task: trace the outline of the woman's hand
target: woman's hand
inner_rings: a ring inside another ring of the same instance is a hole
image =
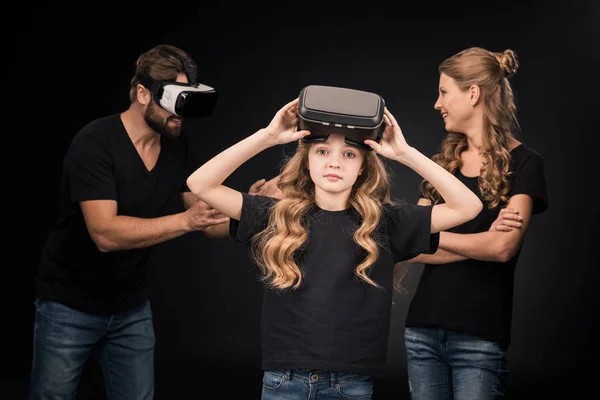
[[[270,146],[284,144],[300,139],[310,134],[309,130],[297,130],[298,122],[297,108],[299,100],[295,99],[287,104],[278,111],[268,126],[264,130],[266,143]]]
[[[503,231],[508,232],[513,230],[513,228],[520,229],[522,226],[522,217],[518,214],[518,210],[510,208],[501,209],[497,218],[492,224],[489,229],[489,231]]]
[[[372,140],[363,141],[377,152],[387,158],[397,160],[405,154],[411,148],[407,143],[399,126],[393,115],[385,107],[384,114],[384,119],[386,126],[379,143]]]

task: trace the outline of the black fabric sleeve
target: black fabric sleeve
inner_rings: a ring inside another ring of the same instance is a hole
[[[533,200],[533,210],[532,214],[538,214],[546,210],[548,206],[548,198],[543,159],[540,155],[536,154],[527,158],[515,172],[515,178],[510,192],[510,196],[521,194],[529,195]]]
[[[92,138],[86,137],[82,137],[74,140],[71,144],[64,161],[64,167],[68,182],[71,197],[73,202],[77,202],[89,200],[117,200],[117,196],[113,164],[111,155],[107,145],[105,145]]]
[[[253,236],[266,228],[269,220],[270,211],[277,201],[277,199],[266,196],[256,195],[251,195],[246,193],[242,193],[243,198],[242,213],[239,221],[231,218],[229,228],[229,236],[231,241],[249,244]]]
[[[413,258],[421,254],[432,254],[436,252],[439,244],[439,233],[431,234],[431,217],[433,205],[423,206],[408,204],[403,204],[387,208],[387,220],[389,240],[390,247],[395,263]]]

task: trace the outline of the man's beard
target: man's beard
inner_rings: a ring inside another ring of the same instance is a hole
[[[144,119],[150,128],[159,134],[170,139],[174,139],[178,138],[181,132],[181,124],[173,126],[169,126],[169,121],[174,118],[180,119],[179,117],[172,115],[165,119],[161,117],[161,108],[152,101],[147,108],[144,114]]]

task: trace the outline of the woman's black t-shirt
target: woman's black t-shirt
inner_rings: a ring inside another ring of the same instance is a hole
[[[503,263],[483,261],[472,259],[451,263],[435,265],[425,265],[415,294],[409,308],[406,320],[406,327],[422,327],[441,328],[474,335],[483,339],[499,343],[504,349],[509,345],[513,302],[513,289],[514,271],[520,254],[520,250],[511,260]],[[511,185],[509,196],[524,194],[531,196],[533,200],[533,216],[546,210],[548,203],[543,159],[538,152],[521,144],[511,151],[510,179]],[[481,213],[471,220],[448,231],[462,234],[486,232],[498,216],[501,206],[489,210],[487,202],[482,199],[484,207]],[[478,177],[466,177],[459,170],[455,176],[481,198],[478,186]]]

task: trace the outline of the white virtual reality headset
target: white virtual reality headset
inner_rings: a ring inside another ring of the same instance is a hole
[[[192,73],[188,60],[178,57],[182,62],[185,68],[185,72],[189,83],[185,83],[170,81],[158,81],[143,72],[136,73],[137,80],[152,93],[155,101],[162,108],[174,114],[184,118],[193,118],[210,116],[215,109],[218,98],[218,94],[214,88],[200,83],[196,83]]]

